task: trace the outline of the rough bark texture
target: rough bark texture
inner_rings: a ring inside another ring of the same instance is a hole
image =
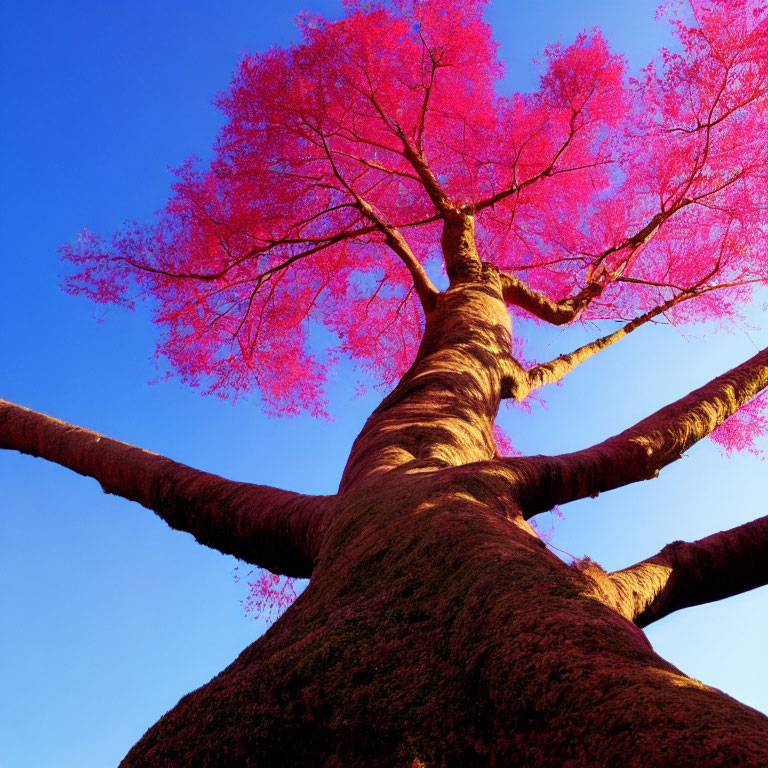
[[[491,458],[495,453],[492,430],[501,395],[503,365],[510,359],[510,319],[500,299],[497,274],[490,267],[483,282],[461,284],[438,297],[436,310],[428,316],[424,336],[415,362],[392,393],[386,397],[369,419],[355,442],[341,481],[340,491],[346,491],[356,483],[378,476],[408,462],[416,462],[421,469],[453,466]]]
[[[768,515],[738,527],[712,535],[692,543],[677,541],[668,545],[658,554],[629,568],[610,574],[610,580],[616,588],[616,608],[640,626],[646,626],[679,609],[729,597],[768,583]]]
[[[45,458],[87,476],[97,479],[105,491],[137,502],[154,511],[173,528],[192,533],[200,543],[252,563],[293,576],[309,577],[326,520],[327,498],[307,496],[274,488],[230,481],[209,473],[199,471],[156,454],[44,415],[0,399],[0,448],[13,448],[23,453]]]
[[[592,576],[559,562],[527,528],[507,497],[497,495],[492,483],[459,469],[415,474],[396,469],[384,482],[354,491],[339,500],[334,522],[309,588],[269,632],[212,681],[186,698],[145,735],[123,762],[124,768],[166,768],[172,766],[473,766],[676,766],[765,766],[768,755],[768,721],[762,715],[681,673],[654,653],[641,630],[604,603]]]
[[[449,222],[443,239],[452,287],[435,298],[419,353],[411,369],[370,418],[354,444],[337,496],[316,498],[223,480],[10,404],[0,406],[0,446],[46,457],[99,480],[106,489],[151,507],[173,526],[192,531],[200,541],[285,573],[312,573],[308,588],[272,629],[208,684],[186,697],[146,733],[121,764],[125,768],[300,766],[412,766],[658,767],[763,768],[768,764],[768,719],[720,692],[691,679],[656,655],[638,625],[670,611],[765,583],[765,520],[689,545],[677,544],[624,572],[609,575],[590,563],[570,568],[549,552],[525,519],[553,504],[651,477],[768,383],[766,352],[602,444],[567,456],[499,460],[493,447],[492,426],[509,372],[522,371],[510,355],[510,326],[498,273],[478,260],[469,216]]]

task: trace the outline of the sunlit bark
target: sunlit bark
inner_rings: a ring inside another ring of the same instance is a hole
[[[666,546],[656,555],[625,569],[608,574],[616,610],[643,627],[677,610],[726,598],[768,584],[768,517],[763,517],[741,526],[714,534],[694,542],[677,541]]]
[[[661,469],[680,458],[684,451],[706,436],[768,385],[768,348],[758,353],[747,361],[619,434],[589,448],[572,453],[549,457],[543,456],[504,460],[510,467],[523,475],[520,500],[527,518],[558,504],[595,495],[605,491],[657,476]]]
[[[603,285],[596,283],[591,283],[571,297],[558,302],[551,300],[543,294],[532,289],[517,277],[507,273],[501,273],[503,296],[507,304],[520,307],[540,319],[555,325],[563,325],[575,320],[579,315],[589,304],[591,300],[602,293]]]
[[[106,492],[137,502],[153,511],[173,528],[191,533],[200,543],[278,573],[306,577],[311,575],[333,497],[306,496],[270,487],[232,481],[184,465],[164,457],[0,399],[0,447],[47,459],[98,481]]]
[[[489,268],[482,283],[464,283],[439,295],[432,313],[427,317],[425,331],[416,360],[395,388],[371,415],[352,448],[340,485],[341,492],[407,463],[433,469],[490,459],[495,453],[492,431],[501,396],[502,374],[510,359],[510,320],[503,303],[495,270]]]

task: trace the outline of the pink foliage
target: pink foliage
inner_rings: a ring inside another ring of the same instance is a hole
[[[729,456],[734,452],[745,451],[754,455],[764,458],[766,452],[757,445],[758,439],[768,434],[768,392],[763,392],[737,411],[721,425],[710,434],[710,439],[720,447]]]
[[[218,103],[227,120],[215,144],[215,157],[207,169],[193,158],[178,170],[171,200],[150,226],[128,225],[108,242],[88,232],[63,251],[76,268],[67,288],[99,301],[131,306],[137,298],[149,299],[162,333],[157,351],[184,380],[219,395],[258,389],[271,413],[326,413],[325,384],[334,361],[343,354],[388,386],[413,362],[424,319],[407,269],[363,211],[360,198],[404,235],[417,259],[436,276],[440,265],[440,231],[432,200],[404,147],[416,148],[452,202],[474,209],[481,257],[523,277],[535,288],[558,300],[597,280],[607,286],[585,313],[586,318],[626,319],[680,294],[686,297],[664,316],[674,324],[735,318],[755,283],[766,281],[768,204],[768,8],[755,0],[693,0],[672,14],[679,43],[634,78],[598,31],[581,33],[574,42],[546,48],[539,88],[534,93],[498,94],[501,67],[491,29],[482,19],[485,2],[445,0],[348,1],[340,21],[302,16],[303,42],[245,56]],[[309,336],[316,325],[329,329],[338,340],[325,352],[314,349]]]
[[[521,452],[515,448],[511,440],[507,434],[498,424],[494,424],[493,429],[493,438],[497,454],[500,456],[510,456],[521,455]]]
[[[530,520],[530,524],[540,538],[561,558],[564,554],[568,559],[568,561],[572,561],[576,558],[568,552],[557,547],[552,542],[554,536],[556,525],[556,520],[564,520],[565,516],[559,506],[555,506],[549,513],[549,524],[545,525],[543,515]]]
[[[87,231],[62,251],[74,267],[66,289],[97,301],[132,308],[137,299],[148,299],[162,332],[157,352],[183,380],[219,396],[257,389],[270,413],[326,415],[325,384],[335,361],[343,354],[387,387],[413,363],[424,322],[410,273],[365,212],[361,200],[404,235],[417,260],[439,281],[441,229],[433,202],[406,148],[419,153],[451,202],[474,212],[480,257],[527,280],[531,286],[558,301],[597,280],[606,287],[582,317],[627,320],[676,296],[685,297],[664,315],[669,322],[731,321],[768,273],[768,8],[761,0],[693,0],[670,11],[679,42],[633,78],[598,30],[581,34],[571,43],[547,47],[539,87],[534,93],[499,94],[502,67],[490,27],[483,20],[484,0],[345,0],[345,18],[332,22],[304,14],[299,20],[304,42],[245,56],[217,104],[227,118],[208,168],[192,158],[177,170],[171,198],[151,225],[128,224],[108,241]],[[759,454],[755,440],[768,431],[768,394],[741,408],[710,436],[729,454],[739,449]],[[273,621],[296,599],[296,581],[262,571],[248,582],[245,612]],[[336,337],[330,349],[318,352],[309,337],[321,325]],[[493,434],[498,455],[518,455],[508,436],[496,425]],[[522,341],[514,339],[514,353],[523,361]]]
[[[297,598],[296,585],[297,579],[277,575],[265,570],[251,571],[245,576],[249,591],[248,595],[242,602],[246,615],[264,620],[269,625],[275,622],[280,616]],[[240,576],[236,575],[234,580],[238,581]]]

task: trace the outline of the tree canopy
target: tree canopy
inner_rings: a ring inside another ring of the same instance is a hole
[[[272,413],[324,412],[327,371],[341,354],[351,357],[386,385],[394,382],[411,363],[441,274],[452,267],[440,252],[446,222],[471,216],[479,259],[500,269],[507,301],[514,313],[558,324],[590,319],[623,320],[628,324],[598,345],[603,348],[645,322],[661,317],[677,325],[715,318],[732,323],[756,285],[766,281],[765,235],[768,170],[766,92],[768,76],[765,8],[755,1],[707,0],[673,11],[678,44],[634,78],[597,30],[580,34],[572,44],[547,47],[536,92],[501,95],[496,87],[503,71],[491,29],[482,19],[485,3],[408,2],[346,3],[346,17],[335,22],[307,15],[300,18],[304,42],[244,56],[228,90],[217,98],[226,118],[208,168],[192,158],[180,168],[169,203],[152,225],[131,224],[107,242],[87,231],[64,254],[79,267],[68,288],[101,301],[131,305],[139,295],[151,301],[163,334],[157,350],[183,379],[218,395],[258,388]],[[536,366],[515,399],[559,378],[599,349],[593,345],[550,367]],[[751,444],[752,431],[733,429],[721,436],[729,448]],[[313,327],[330,330],[324,352],[311,339]]]

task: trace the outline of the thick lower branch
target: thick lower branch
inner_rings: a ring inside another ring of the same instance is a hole
[[[105,491],[139,503],[155,512],[173,528],[191,533],[202,544],[281,574],[309,577],[318,551],[327,513],[333,497],[306,496],[270,487],[232,481],[194,469],[161,456],[0,399],[0,447],[44,458],[99,481]]]
[[[520,475],[520,503],[527,518],[559,504],[590,496],[635,482],[655,477],[663,467],[679,459],[688,448],[711,432],[768,385],[768,347],[747,361],[619,434],[587,449],[558,456],[541,456],[502,460]]]
[[[726,598],[768,584],[768,515],[738,527],[712,535],[692,543],[679,541],[667,545],[657,555],[625,569],[608,574],[617,610],[643,628],[677,610]]]

